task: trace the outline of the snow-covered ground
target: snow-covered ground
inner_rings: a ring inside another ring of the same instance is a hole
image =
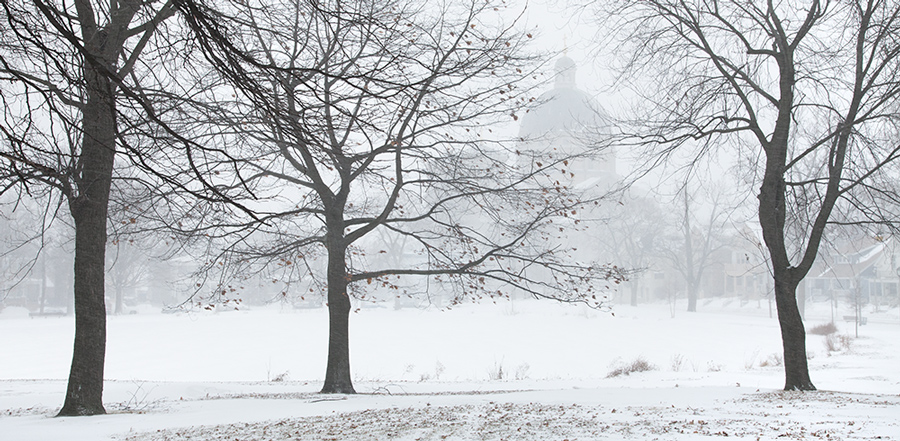
[[[109,317],[105,401],[109,415],[85,418],[52,418],[63,401],[74,327],[72,317],[31,319],[21,310],[9,307],[0,314],[0,440],[274,440],[387,440],[538,440],[687,440],[729,436],[739,439],[900,439],[900,311],[896,308],[878,312],[866,307],[867,322],[855,339],[853,325],[840,320],[848,311],[835,311],[839,332],[832,342],[840,351],[828,351],[824,336],[810,335],[807,340],[812,378],[821,391],[813,393],[781,393],[780,338],[776,320],[769,317],[768,304],[727,299],[701,302],[699,313],[686,313],[679,303],[673,315],[669,305],[615,306],[615,316],[579,307],[532,300],[461,306],[449,311],[366,307],[351,317],[351,361],[358,396],[316,395],[324,374],[328,317],[325,309],[297,310],[275,306],[235,312],[162,314],[148,308],[139,314]],[[806,328],[830,321],[832,311],[827,303],[809,305]],[[653,370],[608,378],[609,374],[642,358]]]

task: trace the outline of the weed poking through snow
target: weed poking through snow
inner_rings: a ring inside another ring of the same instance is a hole
[[[682,354],[675,354],[671,357],[670,364],[671,370],[674,372],[680,372],[683,366],[684,366],[685,358]]]
[[[656,370],[657,368],[642,357],[638,357],[632,361],[632,362],[614,369],[607,374],[607,378],[617,377],[623,375],[629,375],[636,372],[642,372]]]

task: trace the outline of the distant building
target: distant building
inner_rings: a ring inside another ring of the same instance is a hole
[[[604,144],[608,137],[610,120],[604,109],[592,96],[578,88],[576,82],[576,63],[565,55],[555,63],[555,83],[552,89],[540,95],[533,106],[527,109],[522,118],[519,135],[522,140],[521,150],[538,155],[576,156],[576,160],[567,166],[567,175],[575,187],[585,189],[598,185],[605,187],[618,180],[614,149]]]
[[[812,302],[825,301],[880,305],[897,305],[900,292],[900,251],[896,238],[870,237],[864,237],[844,241],[834,246],[832,250],[822,253],[805,280],[806,298]]]

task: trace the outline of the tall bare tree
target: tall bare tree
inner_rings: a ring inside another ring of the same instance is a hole
[[[600,305],[603,297],[597,291],[619,276],[615,269],[578,262],[554,245],[556,236],[573,226],[583,204],[566,187],[565,180],[546,181],[546,175],[568,163],[567,158],[548,152],[517,152],[535,157],[517,161],[514,140],[493,134],[496,122],[512,122],[529,99],[526,86],[535,61],[519,52],[530,36],[504,25],[491,2],[344,1],[332,2],[305,1],[213,3],[179,0],[177,5],[212,63],[229,85],[217,89],[210,121],[219,123],[204,141],[225,146],[233,158],[211,158],[207,167],[225,187],[251,190],[261,222],[221,222],[226,228],[209,230],[211,236],[229,238],[230,247],[208,264],[215,266],[233,261],[285,266],[304,264],[315,272],[322,263],[330,318],[329,351],[323,393],[354,393],[350,371],[348,324],[352,294],[369,287],[395,288],[400,277],[428,279],[432,284],[454,279],[459,294],[505,295],[501,283],[537,296]],[[397,268],[391,264],[405,259],[379,259],[378,232],[405,238],[409,253],[417,258]]]
[[[855,189],[886,180],[880,176],[898,156],[897,98],[900,93],[900,47],[898,23],[900,3],[877,0],[844,1],[810,0],[805,2],[732,0],[687,2],[664,0],[619,2],[604,13],[619,31],[618,48],[626,53],[628,77],[652,93],[641,94],[649,110],[639,136],[631,138],[665,156],[680,147],[695,146],[700,155],[712,148],[732,145],[740,155],[756,161],[760,224],[773,269],[776,303],[783,342],[786,390],[815,390],[807,366],[805,332],[796,299],[796,288],[811,268],[835,206],[842,200],[850,202]],[[787,241],[794,230],[799,241]]]
[[[601,246],[615,262],[628,268],[630,272],[627,284],[630,290],[630,306],[637,306],[641,289],[641,281],[645,273],[652,269],[659,254],[658,246],[662,243],[663,231],[660,227],[666,223],[665,216],[656,200],[649,196],[636,195],[637,189],[631,188],[625,191],[615,210],[610,210],[609,217],[603,227],[604,231],[595,236],[600,242]]]
[[[175,12],[169,2],[133,0],[52,2],[43,0],[12,0],[2,2],[2,35],[0,39],[0,77],[10,83],[2,88],[3,116],[0,126],[4,137],[2,147],[4,190],[23,185],[30,192],[32,186],[47,186],[63,196],[74,223],[75,237],[74,289],[76,326],[73,356],[65,402],[58,415],[64,416],[105,414],[102,401],[106,332],[106,308],[104,294],[104,272],[109,196],[119,135],[117,99],[121,81],[132,71],[137,59],[160,23]]]
[[[691,192],[686,182],[676,197],[682,200],[679,208],[670,220],[677,230],[663,237],[657,249],[660,254],[684,279],[688,303],[687,312],[696,312],[698,298],[704,275],[712,264],[715,255],[725,244],[723,234],[729,215],[734,209],[726,206],[724,193],[705,190],[701,188]],[[705,207],[699,199],[703,193],[712,193]]]
[[[136,241],[132,239],[112,239],[111,243],[114,247],[108,255],[107,281],[113,292],[114,306],[111,312],[117,315],[125,313],[125,297],[126,291],[134,289],[148,282],[152,273],[153,258],[151,254],[154,247],[145,241]]]

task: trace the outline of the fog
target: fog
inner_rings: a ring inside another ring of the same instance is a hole
[[[327,433],[343,439],[515,439],[514,427],[528,428],[526,439],[635,435],[634,440],[670,434],[799,436],[790,425],[816,437],[851,436],[850,420],[877,415],[860,429],[869,436],[898,436],[890,417],[900,382],[893,365],[900,320],[900,245],[897,228],[896,57],[875,34],[893,35],[892,5],[872,5],[881,27],[856,20],[855,10],[781,4],[766,12],[728,2],[725,16],[700,4],[545,1],[486,3],[232,1],[144,3],[125,19],[83,0],[72,29],[52,25],[73,13],[53,4],[35,14],[27,0],[18,0],[1,13],[11,32],[0,45],[4,76],[0,178],[0,317],[2,386],[0,431],[19,439],[51,439],[65,430],[43,417],[113,414],[102,432],[77,422],[75,439],[283,439]],[[777,428],[755,408],[788,405]],[[856,393],[865,406],[838,411]],[[803,406],[840,414],[830,420]],[[219,399],[221,416],[205,410]],[[882,67],[848,72],[845,65]],[[88,25],[96,12],[102,31]]]

